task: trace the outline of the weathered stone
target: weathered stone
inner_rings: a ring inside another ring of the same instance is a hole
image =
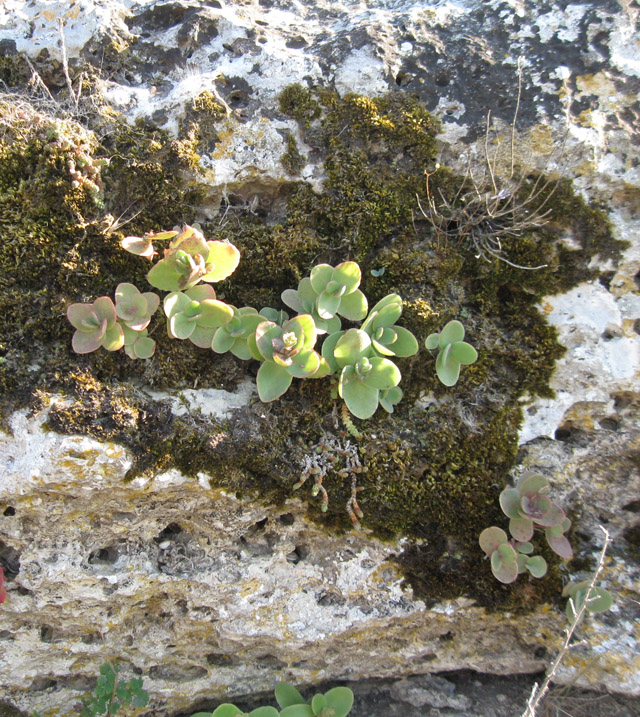
[[[601,276],[543,300],[540,308],[566,348],[551,380],[554,397],[524,399],[519,458],[513,472],[535,469],[550,477],[554,497],[569,511],[582,568],[571,577],[587,577],[602,539],[597,525],[604,524],[615,538],[602,582],[617,598],[613,611],[587,620],[580,632],[588,643],[565,658],[559,680],[640,694],[638,611],[638,490],[640,327],[637,158],[639,66],[634,31],[638,10],[627,3],[489,2],[470,0],[426,6],[411,0],[300,4],[270,1],[250,4],[186,1],[130,3],[117,0],[33,3],[13,0],[0,9],[0,56],[28,55],[55,91],[64,90],[59,19],[73,78],[86,62],[101,71],[96,83],[107,103],[129,121],[148,120],[178,137],[197,98],[206,90],[213,99],[214,129],[200,143],[190,179],[207,187],[207,201],[195,211],[208,220],[233,202],[278,222],[293,178],[280,161],[292,136],[305,160],[299,176],[320,192],[326,174],[322,150],[278,106],[278,94],[294,82],[375,96],[396,88],[417,97],[443,121],[439,160],[461,173],[488,167],[505,176],[513,165],[570,177],[582,196],[605,204],[617,238],[630,243],[622,258],[593,257]],[[172,467],[151,477],[138,464],[140,447],[124,441],[126,423],[135,430],[145,420],[126,407],[115,430],[102,409],[95,412],[105,440],[48,431],[44,420],[61,430],[66,399],[54,397],[52,410],[15,411],[1,440],[0,561],[7,577],[8,599],[0,609],[3,698],[26,710],[69,709],[92,684],[104,660],[118,660],[126,675],[142,674],[155,711],[169,714],[217,697],[271,689],[277,678],[303,683],[467,668],[499,674],[543,670],[561,642],[565,618],[555,606],[532,604],[528,615],[486,611],[463,593],[455,600],[430,600],[428,575],[419,596],[408,587],[400,568],[409,550],[435,551],[432,538],[379,540],[365,533],[331,533],[307,517],[307,501],[292,498],[264,503],[253,492],[209,487],[242,471],[236,464],[214,475],[195,469],[197,481]],[[271,421],[269,406],[249,407],[250,391],[228,394],[222,387],[186,390],[158,408],[157,425],[208,417],[231,425],[229,433],[214,422],[206,452],[255,452]],[[409,705],[465,710],[467,700],[438,684],[396,685]],[[281,455],[275,446],[260,472],[247,460],[243,469],[255,480],[287,480],[300,470],[298,456]],[[436,569],[455,573],[457,542],[446,534]],[[451,399],[428,395],[415,405],[440,409]],[[169,395],[155,385],[143,388],[156,403]],[[578,241],[566,230],[561,241],[570,248]],[[477,570],[489,570],[478,549]]]

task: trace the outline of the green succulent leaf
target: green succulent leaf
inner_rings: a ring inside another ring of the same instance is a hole
[[[157,262],[146,275],[147,280],[151,285],[160,290],[174,292],[180,289],[180,282],[181,274],[176,270],[174,262],[166,258]]]
[[[314,292],[318,295],[325,291],[328,283],[333,280],[334,268],[327,264],[320,264],[315,266],[314,266],[310,273],[309,279]]]
[[[333,352],[334,357],[338,367],[343,367],[354,364],[362,358],[369,355],[371,348],[371,339],[364,331],[357,329],[350,329],[343,333],[336,343]]]
[[[326,705],[333,709],[333,717],[346,717],[352,708],[354,699],[352,691],[348,688],[341,686],[330,689],[324,696],[326,701]]]
[[[210,717],[236,717],[237,715],[241,715],[245,714],[234,705],[229,703],[225,703],[216,708]]]
[[[513,519],[521,517],[522,513],[521,508],[521,496],[518,490],[514,488],[505,488],[500,494],[499,499],[500,505],[503,511],[508,517]]]
[[[348,261],[340,264],[334,268],[332,279],[342,285],[346,288],[346,294],[350,294],[356,291],[361,281],[361,271],[359,266],[356,262]]]
[[[460,363],[454,360],[449,360],[450,345],[446,345],[444,349],[439,352],[436,361],[436,372],[440,381],[447,386],[452,386],[456,384],[460,373]]]
[[[512,546],[508,544],[501,544],[498,548],[491,556],[491,568],[494,575],[499,581],[507,584],[516,580],[518,573],[518,562],[516,552]]]
[[[277,684],[274,691],[276,699],[280,707],[283,708],[293,705],[306,704],[304,699],[295,686],[287,682],[282,682]]]
[[[312,710],[314,715],[320,715],[322,711],[325,707],[327,703],[324,695],[320,694],[317,694],[313,696],[311,703]]]
[[[329,294],[327,292],[323,292],[318,297],[316,305],[316,310],[320,318],[328,320],[330,319],[336,314],[341,303],[341,297]]]
[[[293,377],[285,367],[284,367],[266,360],[259,368],[256,381],[260,400],[264,402],[269,402],[275,400],[285,393],[291,385]]]
[[[508,537],[505,531],[498,527],[493,526],[483,530],[479,537],[479,543],[482,550],[490,557],[501,545],[508,543]]]
[[[456,320],[452,320],[446,324],[439,336],[439,348],[444,349],[447,345],[463,341],[465,333],[462,323]]]
[[[468,343],[460,341],[451,345],[451,357],[463,365],[469,365],[473,363],[477,360],[478,356],[476,349]]]
[[[353,292],[342,296],[337,311],[343,317],[350,321],[361,321],[367,314],[368,303],[366,298],[362,291],[357,289]]]
[[[549,481],[542,475],[530,472],[524,472],[517,481],[516,488],[521,496],[538,494],[548,491]]]
[[[419,346],[415,337],[411,332],[404,328],[399,326],[395,326],[394,330],[396,334],[396,340],[389,346],[393,351],[396,356],[401,358],[413,356],[418,352]]]
[[[401,379],[401,373],[395,364],[388,359],[379,357],[373,357],[370,359],[371,369],[363,380],[364,384],[370,387],[381,390],[387,390],[398,385]]]
[[[249,717],[279,717],[279,713],[277,709],[273,707],[269,706],[263,706],[253,710],[249,713]]]
[[[434,350],[438,349],[439,345],[439,341],[440,335],[439,333],[431,333],[425,341],[425,347],[429,350]]]
[[[343,369],[340,380],[339,387],[339,394],[345,402],[350,412],[358,418],[363,419],[368,419],[374,414],[378,406],[379,390],[368,386],[358,379],[353,377],[348,370],[353,367],[348,366]]]
[[[545,560],[540,556],[528,557],[526,563],[526,567],[533,577],[540,578],[546,574],[547,570],[547,564]]]
[[[174,338],[184,340],[189,338],[193,333],[196,327],[196,323],[194,319],[187,317],[185,313],[177,313],[168,320],[168,330],[171,337]]]
[[[240,253],[234,245],[226,242],[218,241],[210,241],[206,243],[208,251],[206,255],[205,262],[207,267],[212,266],[210,270],[201,277],[203,281],[211,283],[222,281],[228,277],[234,272],[238,265],[240,260]]]
[[[297,704],[285,707],[280,713],[280,717],[314,717],[313,711],[310,705],[306,704]]]
[[[108,328],[104,335],[102,342],[102,346],[109,351],[116,351],[120,349],[124,346],[124,335],[122,327],[116,322],[111,328]]]
[[[403,394],[402,390],[397,386],[389,389],[381,391],[379,397],[379,404],[389,413],[394,413],[394,406],[401,401]]]
[[[545,531],[545,536],[548,544],[555,553],[561,557],[568,560],[573,557],[573,551],[569,541],[563,534],[555,535],[551,532],[555,528],[547,528]]]
[[[525,517],[519,517],[517,518],[511,518],[509,522],[509,531],[514,539],[520,542],[526,542],[530,540],[533,535],[534,529],[534,525],[533,521]]]
[[[532,543],[528,541],[518,543],[517,548],[518,552],[527,555],[533,554],[534,547]]]
[[[312,349],[303,349],[293,357],[291,365],[286,368],[290,375],[297,378],[305,378],[310,377],[317,372],[320,367],[320,355]]]

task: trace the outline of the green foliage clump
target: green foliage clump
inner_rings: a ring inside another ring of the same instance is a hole
[[[534,548],[530,541],[536,528],[544,530],[546,540],[550,548],[562,558],[571,559],[573,555],[572,548],[564,533],[569,530],[571,523],[562,509],[553,503],[547,496],[549,484],[545,477],[535,473],[527,472],[522,475],[515,486],[505,488],[500,495],[500,504],[504,513],[510,518],[509,529],[512,541],[501,528],[493,526],[482,531],[479,538],[480,547],[491,558],[491,569],[494,575],[500,582],[509,583],[514,582],[519,574],[528,570],[535,577],[543,577],[547,571],[547,562],[540,556],[531,556]]]
[[[147,706],[149,699],[149,695],[142,687],[143,683],[141,678],[133,678],[126,682],[120,681],[118,677],[119,667],[108,663],[101,666],[97,684],[93,692],[82,699],[82,706],[81,717],[96,717],[100,715],[115,715],[121,707],[132,706],[136,708],[141,708]]]
[[[259,707],[248,713],[243,712],[233,704],[229,703],[222,704],[211,713],[205,712],[197,712],[192,717],[335,717],[345,717],[350,713],[353,703],[353,693],[349,688],[343,687],[332,688],[324,694],[318,693],[307,703],[298,690],[291,683],[282,682],[275,687],[275,696],[281,711],[274,707],[268,706]]]
[[[280,159],[282,165],[292,176],[299,176],[305,165],[305,157],[301,153],[293,133],[289,133],[287,137],[287,149]]]
[[[563,590],[562,597],[567,597],[566,614],[568,619],[572,622],[576,619],[580,611],[584,607],[585,611],[594,614],[607,611],[613,606],[613,599],[610,593],[606,589],[592,586],[592,580],[585,580],[583,581],[569,583]]]

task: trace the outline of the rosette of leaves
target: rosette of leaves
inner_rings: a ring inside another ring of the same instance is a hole
[[[321,357],[314,349],[317,333],[312,315],[304,314],[285,321],[281,327],[273,321],[265,320],[259,323],[254,333],[248,339],[248,345],[253,357],[263,362],[257,374],[257,386],[260,399],[264,402],[275,400],[286,392],[294,378],[320,377],[328,374],[328,367]]]
[[[477,352],[474,347],[463,341],[465,334],[464,326],[458,320],[452,320],[445,325],[441,333],[431,333],[425,341],[425,347],[431,351],[438,350],[436,361],[436,372],[439,379],[445,386],[453,386],[458,381],[461,365],[468,365],[474,363],[477,359]]]
[[[366,316],[368,304],[365,296],[359,287],[361,280],[361,270],[356,262],[348,261],[340,264],[334,268],[327,264],[316,265],[311,271],[310,276],[299,281],[298,290],[288,289],[282,293],[282,299],[285,304],[299,313],[307,313],[313,316],[318,333],[333,333],[341,329],[339,315],[351,321],[360,321]]]
[[[197,346],[203,348],[211,348],[213,338],[217,329],[233,319],[234,312],[232,307],[221,301],[217,300],[213,287],[206,285],[199,285],[191,288],[184,292],[172,292],[165,297],[163,304],[167,320],[168,333],[172,338],[183,339],[188,339]]]
[[[213,351],[220,353],[230,352],[244,361],[253,357],[248,346],[248,340],[255,332],[258,325],[266,319],[252,307],[245,307],[238,309],[234,307],[230,307],[233,311],[233,316],[229,322],[221,326],[215,331],[211,344]]]
[[[159,306],[160,298],[153,292],[146,292],[142,293],[131,283],[120,283],[116,289],[115,296],[115,308],[118,319],[122,326],[138,332],[144,330],[149,324],[152,316]]]
[[[237,267],[240,259],[240,253],[233,244],[220,241],[207,241],[198,229],[185,225],[179,234],[174,237],[165,251],[163,259],[157,262],[147,274],[147,279],[151,285],[159,289],[173,292],[187,290],[202,281],[209,283],[219,282],[232,274]]]
[[[490,557],[492,574],[501,582],[507,584],[515,581],[518,575],[526,571],[530,572],[533,577],[539,578],[544,576],[547,571],[547,562],[540,556],[532,555],[534,548],[530,542],[509,541],[507,534],[500,528],[493,526],[482,531],[479,537],[479,544],[483,551]]]
[[[609,592],[605,589],[593,586],[591,588],[591,580],[587,580],[576,583],[570,583],[564,588],[562,593],[563,597],[567,597],[566,613],[569,620],[573,622],[576,616],[584,605],[586,611],[593,614],[603,612],[609,610],[613,604],[613,598]]]
[[[377,303],[371,310],[360,328],[370,336],[373,349],[378,355],[387,356],[408,357],[416,354],[418,350],[418,342],[412,333],[405,328],[395,325],[402,312],[402,298],[396,294],[390,294]]]
[[[571,546],[564,534],[570,527],[571,523],[562,509],[552,502],[548,497],[549,483],[544,476],[531,472],[526,472],[519,479],[515,487],[505,488],[500,495],[500,504],[503,511],[510,519],[509,530],[514,539],[521,542],[530,540],[536,527],[544,528],[546,540],[552,550],[564,559],[571,559],[573,555]]]
[[[350,329],[344,332],[337,332],[326,338],[322,348],[322,353],[332,373],[340,372],[338,391],[352,414],[361,419],[370,418],[381,404],[388,412],[400,399],[402,394],[392,390],[398,386],[401,376],[399,369],[391,360],[375,355],[371,337],[362,329]]]
[[[103,347],[109,351],[116,351],[124,346],[124,335],[123,330],[117,320],[116,308],[112,300],[108,296],[97,298],[92,304],[77,303],[71,304],[67,310],[67,317],[69,321],[76,330],[72,338],[72,347],[75,352],[81,354],[89,353]]]

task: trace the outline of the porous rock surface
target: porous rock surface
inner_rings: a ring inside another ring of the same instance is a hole
[[[638,551],[640,309],[639,184],[637,161],[639,65],[636,6],[627,2],[413,2],[409,0],[301,3],[273,1],[228,3],[223,0],[29,2],[10,0],[0,8],[0,47],[5,57],[24,52],[34,60],[46,52],[54,61],[46,81],[62,86],[59,19],[62,23],[70,66],[90,62],[102,70],[101,90],[108,103],[132,121],[141,116],[175,133],[187,102],[206,89],[228,106],[227,131],[199,162],[200,179],[210,185],[210,214],[230,192],[259,201],[291,178],[279,161],[292,131],[307,159],[300,176],[319,188],[324,172],[292,121],[277,117],[277,94],[293,82],[331,86],[340,91],[375,95],[398,87],[419,97],[442,121],[441,160],[462,171],[470,161],[481,164],[486,114],[491,109],[495,130],[507,135],[514,117],[519,65],[522,73],[517,154],[535,167],[563,172],[587,198],[605,201],[618,238],[630,243],[623,257],[597,280],[544,300],[541,307],[567,349],[552,379],[555,396],[525,404],[517,471],[542,468],[576,521],[581,557],[592,557],[603,540],[597,526],[603,523],[615,538],[602,584],[617,598],[613,611],[589,620],[582,632],[588,643],[567,657],[558,678],[639,695]],[[307,519],[303,500],[273,507],[209,487],[209,476],[201,472],[198,483],[173,471],[124,483],[133,457],[121,445],[46,431],[47,407],[38,412],[16,411],[2,440],[0,559],[8,579],[8,599],[0,609],[0,676],[4,700],[25,710],[69,709],[92,683],[106,657],[120,661],[126,675],[141,674],[151,696],[150,713],[163,714],[194,708],[226,696],[268,689],[281,678],[302,683],[469,668],[495,674],[543,670],[560,643],[564,618],[555,606],[537,605],[526,615],[489,613],[465,597],[435,605],[411,595],[391,558],[402,549],[402,542],[385,543],[363,534],[329,535]],[[210,397],[195,392],[181,401],[206,412]],[[227,397],[230,412],[249,401],[247,392]],[[245,407],[260,422],[260,403]]]

